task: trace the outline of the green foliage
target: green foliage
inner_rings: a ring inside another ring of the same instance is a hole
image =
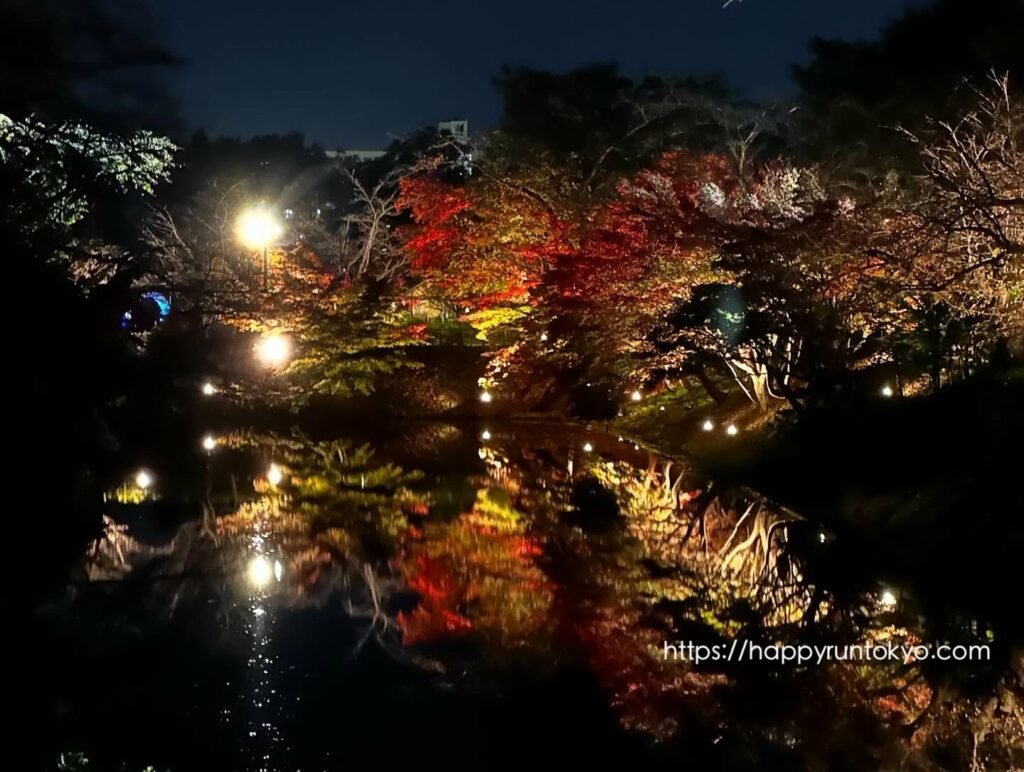
[[[318,394],[346,397],[372,394],[379,378],[404,369],[416,369],[421,365],[408,359],[405,351],[409,346],[418,345],[421,341],[406,334],[404,330],[388,324],[375,314],[356,303],[346,303],[328,312],[312,314],[297,330],[300,354],[288,369],[294,383],[298,382],[307,396]]]
[[[29,121],[16,121],[0,113],[0,176],[10,188],[8,205],[4,214],[8,221],[30,234],[50,229],[64,232],[80,223],[95,204],[97,196],[105,189],[123,194],[134,191],[152,195],[156,184],[168,180],[176,147],[170,140],[147,132],[138,132],[126,138],[100,133],[81,123],[71,122],[51,126]]]

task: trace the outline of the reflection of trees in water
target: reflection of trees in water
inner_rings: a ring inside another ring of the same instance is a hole
[[[410,588],[419,594],[421,603],[410,613],[399,618],[407,643],[435,639],[441,635],[473,631],[511,646],[521,645],[546,624],[550,611],[551,591],[544,574],[535,562],[542,549],[537,539],[527,533],[523,515],[511,506],[508,492],[494,488],[480,489],[472,509],[448,522],[428,522],[411,533],[403,548],[400,564]]]
[[[626,521],[627,532],[642,544],[645,558],[661,564],[663,568],[675,568],[692,584],[690,596],[715,601],[717,614],[726,605],[744,602],[761,616],[764,624],[786,624],[800,621],[809,607],[814,593],[804,580],[799,563],[790,546],[789,526],[803,522],[798,516],[772,506],[755,494],[732,494],[714,495],[696,488],[693,476],[687,469],[652,457],[645,471],[621,464],[597,463],[588,468],[588,472],[615,492]]]
[[[619,703],[626,722],[664,737],[686,730],[678,723],[681,715],[717,726],[735,719],[722,710],[732,700],[768,707],[748,715],[762,730],[728,740],[735,746],[785,747],[807,768],[827,768],[840,748],[854,766],[903,762],[908,769],[1009,768],[1024,761],[1024,716],[1020,700],[1001,688],[998,696],[981,699],[956,689],[950,673],[930,663],[833,662],[802,668],[792,665],[711,663],[701,668],[662,659],[661,642],[691,641],[710,644],[746,639],[763,644],[921,644],[925,621],[911,609],[887,610],[874,597],[864,596],[840,603],[825,587],[812,585],[803,568],[808,548],[824,550],[827,538],[796,516],[749,492],[711,494],[694,489],[684,468],[674,471],[672,463],[652,459],[646,470],[603,462],[590,463],[584,471],[615,492],[625,522],[624,531],[636,541],[636,557],[654,570],[623,571],[620,548],[609,561],[592,551],[587,554],[587,569],[604,589],[580,628],[592,662]]]
[[[105,534],[91,546],[81,565],[87,582],[116,581],[145,596],[146,603],[165,617],[185,602],[213,596],[220,601],[219,614],[226,625],[239,611],[239,598],[246,595],[251,578],[248,574],[256,540],[259,552],[281,562],[284,576],[274,594],[274,603],[290,608],[317,605],[339,596],[353,621],[366,627],[367,635],[396,630],[385,613],[390,598],[403,584],[387,565],[393,541],[406,527],[407,516],[425,514],[427,498],[409,487],[419,476],[390,463],[376,460],[371,448],[346,441],[314,442],[298,436],[282,437],[241,434],[221,438],[218,452],[236,454],[228,469],[214,469],[207,481],[197,482],[204,513],[203,521],[184,523],[167,544],[147,545],[133,539],[127,528],[108,519]],[[279,465],[285,475],[279,485],[271,486],[263,476],[270,461]],[[258,473],[246,484],[240,484],[239,468]],[[216,517],[212,513],[223,510],[226,502],[235,502],[229,513]]]
[[[916,643],[920,622],[911,611],[880,613],[874,598],[838,599],[809,580],[807,550],[827,549],[804,521],[749,492],[711,491],[684,467],[653,457],[646,466],[566,450],[564,441],[524,442],[495,438],[480,449],[475,460],[482,474],[466,474],[449,490],[427,485],[421,475],[376,457],[371,447],[345,441],[313,442],[301,437],[239,437],[222,444],[256,455],[258,471],[274,460],[285,473],[276,488],[260,478],[238,492],[239,506],[207,525],[186,524],[169,545],[147,548],[113,523],[85,561],[90,579],[153,580],[146,591],[170,609],[218,583],[227,599],[237,595],[257,525],[286,568],[273,602],[295,608],[338,598],[363,632],[359,645],[375,639],[396,656],[413,657],[418,645],[464,636],[479,643],[492,660],[511,656],[587,663],[626,725],[690,750],[714,736],[726,747],[756,759],[779,754],[806,769],[828,769],[837,752],[846,753],[853,766],[882,766],[905,756],[909,769],[968,769],[973,753],[994,769],[1011,767],[1013,743],[1024,737],[1024,725],[1010,689],[977,698],[960,696],[934,669],[911,665],[841,662],[801,668],[791,665],[710,663],[702,667],[664,659],[664,642],[721,643],[743,638],[760,643]],[[438,442],[447,443],[452,433],[440,432]],[[442,498],[452,507],[433,507]],[[941,751],[948,761],[932,760]]]

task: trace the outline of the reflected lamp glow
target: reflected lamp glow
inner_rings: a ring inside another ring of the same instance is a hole
[[[271,486],[277,486],[283,481],[284,473],[281,467],[275,463],[271,463],[267,472],[267,479]]]
[[[261,589],[267,586],[274,577],[274,567],[268,559],[262,555],[258,555],[250,559],[247,568],[247,577],[250,584],[257,589]]]
[[[242,212],[236,223],[236,235],[240,243],[247,248],[255,250],[263,250],[282,234],[282,228],[272,213],[264,207],[252,207]]]
[[[147,469],[140,469],[135,476],[135,484],[140,488],[144,490],[149,488],[153,483],[154,480],[152,475]]]
[[[288,362],[291,355],[291,344],[287,337],[279,333],[273,333],[262,338],[256,347],[257,357],[262,364],[268,367],[277,368],[284,366]]]

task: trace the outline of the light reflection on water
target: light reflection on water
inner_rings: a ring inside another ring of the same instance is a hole
[[[870,715],[883,731],[887,721],[907,723],[920,716],[932,693],[915,669],[861,674],[848,667],[824,667],[795,691],[803,696],[789,705],[779,690],[726,666],[697,668],[661,660],[657,653],[665,640],[719,641],[745,635],[790,642],[805,636],[914,636],[915,620],[883,605],[886,616],[864,616],[855,603],[871,604],[867,595],[846,607],[812,581],[818,563],[830,561],[839,539],[748,492],[714,491],[689,468],[603,435],[490,431],[483,445],[480,431],[443,429],[412,436],[383,449],[346,441],[313,442],[300,438],[225,436],[211,468],[217,520],[206,532],[187,522],[170,545],[102,544],[90,553],[118,566],[101,575],[123,577],[144,572],[157,554],[177,569],[153,588],[150,600],[182,608],[191,599],[217,595],[211,576],[229,575],[219,596],[242,618],[246,651],[244,688],[230,694],[223,713],[242,736],[234,739],[248,769],[287,769],[296,750],[297,705],[308,695],[302,681],[288,677],[313,654],[284,644],[307,611],[315,618],[315,636],[336,650],[332,661],[359,663],[376,651],[397,667],[413,666],[441,690],[457,690],[467,684],[499,693],[504,686],[494,673],[520,668],[541,678],[564,667],[585,667],[622,727],[668,744],[704,722],[735,744],[754,734],[763,745],[789,751],[806,761],[841,739],[828,721],[835,708],[808,713],[804,701],[840,701],[839,709]],[[737,716],[721,696],[724,689],[753,704],[773,706],[769,714]],[[896,685],[901,697],[881,701],[863,695]],[[271,453],[289,473],[268,475],[265,460]],[[253,471],[249,490],[235,486],[246,470]],[[344,701],[347,687],[339,683],[332,697]],[[859,739],[850,738],[849,753],[858,753]],[[352,633],[337,631],[340,616]]]
[[[282,768],[278,762],[290,751],[282,734],[282,724],[286,719],[284,698],[279,692],[278,657],[272,654],[271,643],[278,621],[273,599],[283,578],[283,565],[273,551],[272,542],[273,535],[272,514],[277,511],[276,497],[267,496],[265,506],[255,509],[260,515],[253,519],[249,541],[249,556],[245,571],[248,613],[245,626],[250,643],[247,679],[249,687],[245,705],[247,718],[246,736],[238,745],[247,749],[249,771],[262,772]],[[281,481],[278,475],[270,484],[275,485]]]

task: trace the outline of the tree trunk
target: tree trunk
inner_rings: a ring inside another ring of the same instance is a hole
[[[716,404],[720,405],[725,401],[726,395],[713,382],[707,374],[703,366],[699,366],[694,370],[694,375],[708,395]]]

